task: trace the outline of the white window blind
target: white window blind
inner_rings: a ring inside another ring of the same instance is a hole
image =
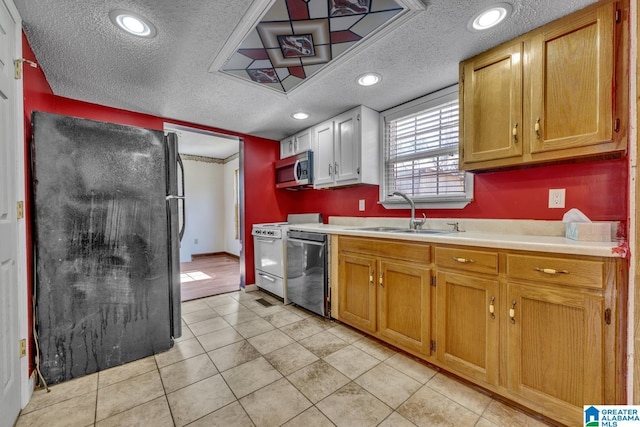
[[[384,144],[383,161],[383,181],[381,198],[382,202],[404,202],[398,198],[391,198],[386,196],[394,191],[400,191],[410,196],[418,203],[433,203],[457,201],[469,201],[472,197],[472,181],[465,172],[458,170],[459,112],[457,89],[448,89],[387,111],[383,115]]]

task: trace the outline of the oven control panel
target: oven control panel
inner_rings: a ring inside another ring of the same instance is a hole
[[[262,226],[260,227],[253,227],[252,231],[252,235],[254,236],[271,238],[280,239],[282,238],[282,231],[281,227],[274,227],[276,226],[266,227]]]

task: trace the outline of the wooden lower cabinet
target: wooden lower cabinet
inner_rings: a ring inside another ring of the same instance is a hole
[[[583,405],[621,404],[625,402],[624,373],[624,334],[626,262],[621,259],[479,248],[411,242],[393,242],[382,239],[346,238],[338,239],[338,263],[337,284],[340,320],[562,424],[582,425]]]
[[[378,332],[383,337],[402,347],[426,354],[430,353],[430,330],[431,326],[430,293],[430,269],[389,260],[381,259],[380,266],[378,296],[379,311]]]
[[[376,329],[376,313],[377,309],[376,298],[376,287],[375,280],[377,268],[377,263],[374,257],[364,255],[347,254],[339,256],[339,319],[366,332],[375,333]]]
[[[466,274],[459,274],[448,272],[437,272],[436,350],[436,357],[442,366],[489,384],[498,385],[500,347],[499,343],[500,301],[499,282],[476,277]]]
[[[604,298],[598,294],[581,291],[552,288],[541,283],[533,285],[517,283],[507,283],[507,301],[509,308],[509,318],[505,325],[507,332],[507,384],[509,391],[535,403],[536,409],[543,413],[552,414],[569,425],[579,425],[583,415],[583,405],[611,403],[605,395],[605,383],[604,336],[605,332],[604,307]]]
[[[398,260],[389,256],[402,255],[393,244],[389,245],[361,244],[367,240],[359,239],[342,239],[340,248],[338,274],[339,287],[338,318],[342,321],[408,351],[429,355],[430,350],[431,334],[431,293],[430,284],[431,270],[427,259],[427,265]],[[418,257],[425,254],[424,247],[410,252]],[[426,246],[427,258],[430,247]]]

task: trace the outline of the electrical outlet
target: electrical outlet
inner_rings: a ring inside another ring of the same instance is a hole
[[[364,199],[360,199],[359,202],[359,211],[365,211],[365,201]]]
[[[565,208],[565,201],[566,189],[549,189],[549,195],[548,208]]]

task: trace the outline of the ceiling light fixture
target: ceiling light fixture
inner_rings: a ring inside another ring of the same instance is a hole
[[[380,82],[382,78],[379,74],[375,73],[367,73],[358,77],[356,80],[357,83],[362,86],[371,86],[376,84]]]
[[[302,112],[297,112],[293,114],[292,113],[292,117],[297,120],[304,120],[308,118],[309,116],[309,114]]]
[[[110,14],[110,18],[113,24],[131,34],[142,37],[151,38],[155,36],[156,32],[155,28],[146,18],[131,12],[123,10],[113,10]]]
[[[476,31],[484,31],[497,25],[505,19],[512,13],[513,9],[512,5],[508,3],[499,3],[491,6],[477,14],[470,20],[467,26],[469,30]]]

